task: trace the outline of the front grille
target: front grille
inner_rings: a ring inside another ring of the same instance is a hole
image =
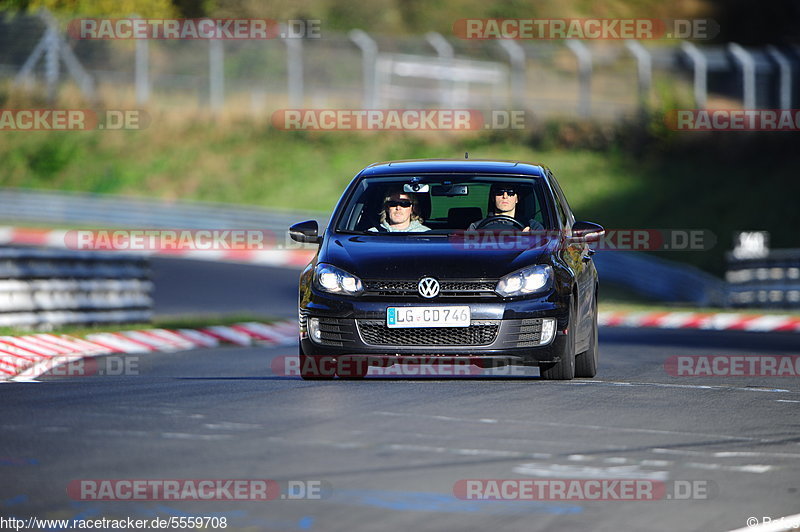
[[[451,281],[440,281],[440,294],[436,297],[496,297],[495,288],[497,284],[497,280],[455,280]],[[404,297],[419,296],[417,280],[366,280],[365,285],[365,295],[378,296],[399,296]]]
[[[499,320],[474,320],[470,326],[466,327],[410,328],[389,328],[383,320],[357,320],[357,326],[363,342],[368,345],[381,346],[479,346],[491,344],[496,338],[499,328]]]

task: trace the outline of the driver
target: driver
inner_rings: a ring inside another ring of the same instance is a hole
[[[469,226],[468,230],[475,230],[483,221],[493,217],[502,216],[516,219],[516,207],[519,201],[519,195],[516,188],[512,185],[504,184],[492,184],[490,191],[488,216],[482,220],[475,221]],[[527,232],[532,230],[537,231],[544,228],[536,219],[530,218],[522,231]],[[512,225],[499,221],[488,224],[485,228],[490,228],[505,225]],[[522,225],[526,222],[520,222]]]

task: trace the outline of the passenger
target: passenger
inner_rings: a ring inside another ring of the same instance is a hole
[[[420,215],[420,208],[417,199],[412,195],[399,189],[391,191],[385,196],[379,219],[380,223],[377,227],[370,228],[369,231],[376,232],[421,232],[428,231],[431,229],[422,224],[423,219]]]
[[[475,230],[480,223],[492,217],[499,216],[509,217],[517,220],[516,215],[516,207],[519,201],[519,195],[516,189],[513,185],[499,184],[493,184],[490,191],[488,215],[485,219],[474,222],[469,226],[468,230]],[[532,218],[527,220],[527,225],[521,231],[528,232],[532,230],[537,231],[543,230],[545,228],[536,220]],[[497,225],[501,225],[503,223],[498,221]],[[495,226],[495,224],[488,224],[491,226]],[[526,223],[523,220],[522,224]]]

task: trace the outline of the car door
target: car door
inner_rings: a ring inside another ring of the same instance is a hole
[[[570,239],[572,225],[576,222],[565,196],[552,172],[548,172],[548,176],[555,195],[557,213],[566,234],[565,247],[563,257],[575,274],[578,288],[578,306],[577,313],[580,331],[582,335],[592,330],[588,326],[591,318],[593,290],[593,266],[589,252],[589,245],[585,242],[575,242]],[[580,336],[578,340],[578,346],[581,350],[587,337]]]

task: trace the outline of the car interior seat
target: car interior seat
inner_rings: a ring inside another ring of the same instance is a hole
[[[481,207],[458,207],[448,209],[448,227],[452,229],[467,229],[470,224],[483,218]]]

